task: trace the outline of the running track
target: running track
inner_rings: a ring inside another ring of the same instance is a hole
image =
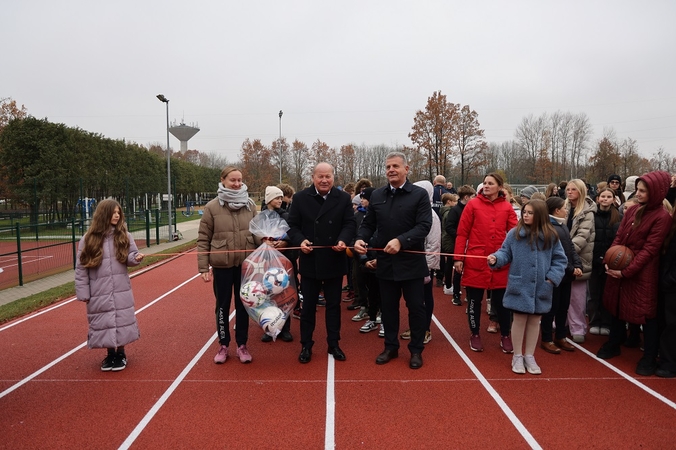
[[[573,353],[550,355],[537,348],[536,357],[544,373],[539,376],[513,374],[510,369],[511,356],[499,351],[499,335],[482,333],[486,349],[482,354],[469,351],[465,308],[453,306],[437,287],[432,341],[425,347],[423,368],[415,371],[408,368],[408,352],[403,341],[400,357],[381,367],[373,362],[384,344],[375,332],[361,334],[344,306],[341,346],[347,355],[347,362],[336,362],[326,354],[324,322],[319,319],[312,362],[303,366],[299,363],[298,320],[291,324],[295,342],[260,343],[261,330],[252,322],[248,340],[254,362],[245,366],[232,357],[222,366],[211,362],[216,350],[212,287],[196,276],[195,253],[189,253],[132,277],[142,338],[127,347],[128,369],[115,373],[98,370],[105,351],[86,349],[87,326],[83,304],[69,299],[33,315],[0,326],[0,448],[277,448],[281,449],[424,448],[673,448],[676,437],[676,380],[637,376],[632,373],[641,352],[623,348],[623,354],[607,363],[593,357],[604,338],[593,336]],[[229,350],[234,354],[234,338]],[[482,328],[488,323],[484,314]]]

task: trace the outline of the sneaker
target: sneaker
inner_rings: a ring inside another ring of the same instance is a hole
[[[384,338],[385,337],[385,333],[383,324],[381,322],[380,327],[380,329],[378,335],[380,338]]]
[[[299,308],[295,308],[292,314],[294,318],[299,319],[301,318],[301,309]]]
[[[608,342],[603,344],[597,353],[596,356],[601,359],[610,359],[617,356],[621,355],[621,350],[619,346],[613,345]]]
[[[601,333],[601,328],[598,326],[593,326],[589,328],[589,333],[593,335],[600,335]]]
[[[503,352],[507,354],[513,353],[513,346],[512,341],[510,336],[501,336],[500,348],[501,347]]]
[[[525,374],[526,371],[524,365],[524,360],[522,355],[514,355],[512,361],[512,370],[514,373],[521,374]]]
[[[237,355],[242,363],[249,363],[252,361],[252,357],[247,348],[246,345],[242,345],[238,347],[237,351]]]
[[[366,309],[363,306],[355,316],[353,316],[351,320],[357,322],[370,319],[369,315]]]
[[[113,365],[111,370],[114,371],[121,371],[125,369],[127,364],[126,354],[124,353],[117,353],[114,358]]]
[[[448,288],[444,287],[443,289],[443,293],[446,295],[453,295],[453,289],[452,287]]]
[[[487,328],[487,332],[492,333],[498,333],[499,329],[499,325],[498,323],[494,321],[490,321],[488,326]]]
[[[462,301],[460,295],[458,294],[454,294],[452,302],[452,304],[456,306],[460,306],[462,305]]]
[[[321,295],[320,295],[317,302],[317,306],[321,306],[324,307],[326,306],[326,302],[325,298]]]
[[[676,376],[676,371],[672,371],[664,368],[659,368],[655,370],[655,375],[662,378],[675,378]]]
[[[650,358],[642,357],[639,361],[636,368],[635,373],[639,375],[646,376],[651,376],[656,373],[657,368],[657,364],[655,360]]]
[[[378,312],[377,315],[375,322],[378,324],[381,324],[382,322],[381,312]]]
[[[423,344],[425,344],[429,343],[432,339],[431,331],[426,331],[425,336],[423,342]]]
[[[585,342],[585,336],[583,335],[572,335],[572,340],[576,343],[581,344]]]
[[[483,351],[483,347],[480,336],[478,335],[472,335],[470,339],[470,346],[471,350],[477,352],[481,352]]]
[[[601,327],[600,330],[600,335],[605,336],[609,336],[610,332],[610,329],[606,327]]]
[[[533,355],[526,355],[523,357],[523,361],[527,371],[531,374],[537,375],[541,374],[541,370],[539,366],[537,364]]]
[[[218,364],[222,364],[226,361],[228,354],[228,350],[227,346],[223,345],[221,345],[217,354],[214,358],[214,363]]]
[[[115,353],[109,353],[103,361],[102,360],[101,367],[101,371],[111,371],[113,368],[115,360]]]
[[[410,329],[407,330],[400,334],[400,338],[404,340],[410,340],[411,338],[411,336]]]
[[[343,297],[342,301],[346,302],[354,300],[356,297],[354,291],[350,291],[346,293],[345,297]]]
[[[367,333],[371,331],[375,330],[379,327],[378,326],[375,321],[367,320],[365,324],[361,327],[359,331],[362,333]]]

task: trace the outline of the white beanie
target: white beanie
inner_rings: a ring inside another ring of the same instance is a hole
[[[269,203],[276,198],[281,197],[283,197],[284,194],[283,194],[282,190],[275,186],[267,186],[265,192],[265,203],[267,204]]]

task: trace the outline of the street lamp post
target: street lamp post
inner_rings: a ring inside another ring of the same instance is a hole
[[[169,100],[162,93],[156,96],[160,101],[166,104],[166,121],[167,143],[167,175],[168,183],[167,181],[168,201],[168,217],[169,237],[169,241],[173,241],[172,220],[172,213],[171,182],[170,149],[169,126]]]
[[[283,111],[281,109],[279,112],[279,163],[280,167],[279,182],[281,185],[282,181],[282,139],[281,128]]]

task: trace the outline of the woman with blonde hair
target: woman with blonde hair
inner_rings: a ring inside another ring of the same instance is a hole
[[[566,186],[566,206],[568,210],[567,224],[576,252],[582,261],[583,269],[583,275],[572,282],[570,304],[568,312],[568,321],[569,331],[574,342],[583,344],[587,330],[586,314],[587,280],[591,277],[595,234],[595,221],[594,217],[597,207],[593,200],[588,197],[585,182],[579,179],[572,179]]]

